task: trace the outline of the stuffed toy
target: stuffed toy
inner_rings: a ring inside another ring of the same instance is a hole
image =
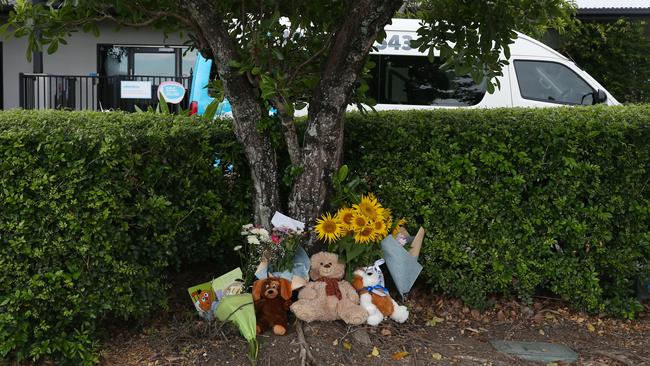
[[[364,308],[359,305],[359,296],[350,283],[342,279],[345,273],[345,264],[339,263],[337,254],[326,252],[320,252],[312,256],[310,261],[311,265],[310,274],[312,281],[307,283],[299,292],[298,299],[291,307],[292,312],[300,319],[307,322],[318,321],[328,321],[342,319],[346,324],[359,325],[366,321],[368,314]]]
[[[360,296],[360,304],[368,313],[367,324],[374,326],[378,325],[385,317],[389,317],[398,323],[402,323],[407,320],[409,313],[406,307],[398,305],[391,297],[388,291],[384,286],[383,275],[379,267],[385,261],[381,258],[372,266],[357,269],[354,273],[353,287],[356,289]]]
[[[284,335],[288,326],[287,321],[288,321],[287,312],[291,304],[291,299],[292,293],[291,288],[291,284],[288,280],[281,278],[271,277],[254,282],[253,287],[252,296],[254,301],[257,323],[256,330],[258,335],[262,333],[270,327],[276,335]]]

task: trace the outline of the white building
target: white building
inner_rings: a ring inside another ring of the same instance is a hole
[[[101,24],[99,37],[81,32],[73,33],[65,45],[61,44],[56,52],[50,55],[45,52],[33,54],[32,63],[26,60],[27,38],[0,39],[0,109],[21,108],[68,108],[72,109],[129,108],[133,103],[144,104],[153,103],[149,101],[136,99],[126,100],[120,98],[120,81],[125,80],[138,80],[150,83],[153,97],[157,86],[161,81],[174,80],[187,85],[196,55],[196,51],[188,52],[183,40],[177,34],[166,38],[162,31],[151,28],[122,28],[117,32],[113,23]],[[0,22],[7,14],[10,7],[0,8]]]

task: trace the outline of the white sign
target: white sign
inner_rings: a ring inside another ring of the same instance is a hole
[[[183,99],[185,94],[185,89],[183,85],[177,82],[173,81],[165,81],[160,84],[157,91],[158,96],[162,95],[165,101],[169,103],[176,104],[180,103]]]
[[[151,81],[121,81],[120,95],[122,99],[151,99],[152,95],[151,88],[152,90],[152,85]]]
[[[281,213],[276,211],[271,221],[272,225],[275,227],[285,227],[294,230],[304,230],[304,223],[289,217]]]

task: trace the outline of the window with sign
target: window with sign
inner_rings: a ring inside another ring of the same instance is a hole
[[[458,75],[452,70],[443,70],[438,57],[432,64],[427,57],[419,56],[381,55],[371,55],[371,60],[376,64],[371,73],[372,78],[369,82],[369,96],[376,100],[379,104],[397,104],[443,106],[470,106],[478,104],[483,98],[486,92],[486,86],[485,81],[480,84],[475,83],[470,75]],[[389,39],[385,47],[392,47]]]
[[[523,98],[527,99],[559,104],[582,105],[592,105],[594,92],[593,88],[574,72],[569,68],[559,63],[543,61],[516,60],[514,63],[515,71],[518,81],[520,92]]]
[[[100,77],[98,87],[98,100],[103,109],[111,109],[134,110],[136,105],[141,109],[158,104],[157,90],[160,85],[166,82],[178,82],[187,90],[190,85],[190,80],[197,54],[196,50],[190,50],[186,47],[147,46],[100,44],[98,48],[98,73]],[[146,94],[152,96],[147,98]],[[184,103],[182,107],[187,107]]]

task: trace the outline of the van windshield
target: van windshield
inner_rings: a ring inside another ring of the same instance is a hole
[[[438,57],[434,63],[429,62],[428,57],[417,56],[371,55],[371,60],[375,63],[375,67],[371,70],[372,79],[368,81],[370,88],[368,94],[380,104],[432,105],[437,106],[470,106],[478,104],[483,98],[486,92],[486,83],[476,84],[469,75],[458,75],[452,70],[440,70],[441,63]]]

